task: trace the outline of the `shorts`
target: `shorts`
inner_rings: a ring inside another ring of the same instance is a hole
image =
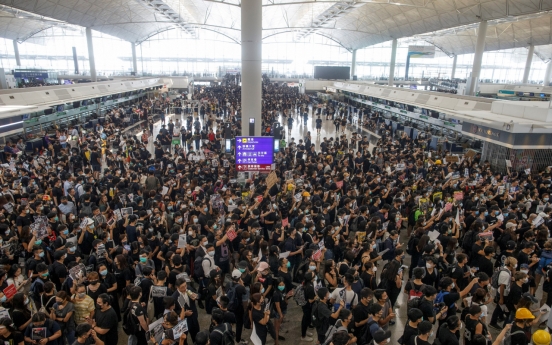
[[[271,317],[278,320],[279,318],[280,320],[280,314],[274,309],[273,308]],[[283,310],[282,309],[282,314],[285,316],[287,313],[287,308]]]
[[[100,172],[101,170],[101,166],[99,165],[92,165],[92,170],[95,172]]]

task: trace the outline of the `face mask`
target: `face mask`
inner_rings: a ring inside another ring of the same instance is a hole
[[[455,287],[455,283],[453,282],[451,286],[454,290]]]
[[[504,218],[505,217],[508,217],[509,215],[509,213],[503,213]]]
[[[29,214],[30,210],[26,210],[26,212],[25,210],[26,214]]]
[[[42,253],[39,253],[39,257],[43,258],[44,256],[44,252],[40,252]]]
[[[206,207],[202,210],[204,210],[204,212],[208,212],[209,208],[208,210],[208,207]]]
[[[67,229],[62,232],[64,235],[68,235],[69,231]]]
[[[485,215],[486,216],[488,216],[488,212],[486,210]]]
[[[193,231],[188,231],[188,235],[191,236],[193,235]]]
[[[140,258],[140,262],[142,263],[146,263],[147,262],[147,258],[141,257]]]
[[[106,276],[108,272],[107,270],[103,270],[101,272],[100,270],[100,274],[103,276]]]
[[[427,264],[426,262],[426,268],[431,269],[433,266],[431,264]]]
[[[29,300],[27,297],[24,302],[25,305],[29,304]]]
[[[500,213],[500,211],[495,211],[495,215],[499,215]]]
[[[59,221],[59,218],[56,216],[54,219],[56,222]]]
[[[76,250],[76,246],[72,246],[74,247],[70,247],[69,249],[71,252],[75,252]]]
[[[245,271],[245,269],[241,268],[239,268],[239,271],[242,273],[246,272]]]
[[[524,279],[523,280],[524,285],[525,284],[529,282],[529,280],[530,279],[526,278]]]
[[[544,203],[545,202],[548,202],[549,200],[549,198],[543,198]]]
[[[377,268],[375,265],[372,270],[373,272],[377,272]]]
[[[265,292],[265,288],[263,287],[261,291],[261,295],[262,294]]]
[[[86,295],[85,293],[78,293],[77,295],[79,299],[84,299]]]
[[[5,235],[9,235],[10,231],[8,229],[6,232],[5,230]]]
[[[520,272],[527,274],[528,274],[529,271],[525,269],[524,270],[520,270]]]
[[[209,253],[208,251],[208,255],[212,257],[214,257],[215,253],[214,251],[210,251]]]
[[[194,218],[193,221],[194,223],[198,223],[198,219],[196,218]]]
[[[288,261],[286,265],[287,268],[290,268],[291,265],[289,261]]]
[[[309,268],[311,271],[315,271],[316,270],[316,266],[309,266]]]
[[[278,288],[280,291],[284,291],[285,287],[286,286],[278,286]]]
[[[479,215],[479,211],[475,211],[477,212],[474,214]]]
[[[373,248],[374,250],[377,248],[377,244],[375,244],[372,246],[372,250]]]

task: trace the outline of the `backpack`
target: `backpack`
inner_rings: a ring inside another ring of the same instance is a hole
[[[226,322],[225,324],[225,328],[224,332],[218,329],[215,329],[214,332],[220,333],[222,337],[222,341],[218,344],[223,345],[231,345],[235,344],[234,336],[232,331],[228,324]]]
[[[422,298],[420,297],[415,297],[413,298],[408,300],[407,305],[407,311],[413,308],[420,309],[421,301],[422,303]]]
[[[475,242],[475,237],[477,236],[477,232],[470,230],[465,234],[464,239],[462,243],[462,249],[468,254],[470,254],[472,249],[472,247]]]
[[[39,278],[37,278],[31,285],[29,291],[29,296],[38,302],[39,301],[40,293],[38,290],[38,286],[40,285],[44,286],[44,282]]]
[[[351,223],[349,227],[349,230],[356,232],[358,229],[358,225],[360,216],[357,216]]]
[[[298,305],[302,307],[306,305],[307,303],[305,296],[304,286],[302,285],[300,285],[295,288],[295,289],[293,297],[295,301]]]
[[[406,253],[410,255],[413,255],[414,251],[414,241],[416,237],[413,234],[408,241],[407,246]]]
[[[125,311],[124,311],[122,319],[122,327],[124,332],[128,335],[136,334],[139,330],[139,323],[136,316],[135,315],[135,311],[137,307],[137,305],[133,305],[131,302]]]
[[[512,333],[511,334],[509,330],[506,336],[505,336],[503,341],[503,345],[511,345],[511,336],[517,334],[522,334],[526,335],[524,331],[520,330],[519,330]]]
[[[370,329],[371,325],[375,324],[377,322],[373,320],[371,320],[366,324],[364,333],[363,334],[361,337],[360,342],[359,344],[363,345],[365,344],[369,344],[371,343],[373,339]]]
[[[511,274],[509,270],[505,268],[500,268],[500,269],[494,272],[491,279],[491,285],[494,289],[498,289],[499,288],[498,283],[500,273],[505,271],[506,272],[511,276]]]
[[[316,329],[320,328],[323,324],[323,321],[319,316],[318,310],[321,302],[320,301],[316,301],[313,306],[311,314],[312,324]]]
[[[413,288],[408,292],[409,296],[409,300],[411,300],[415,298],[421,298],[423,295],[423,289],[427,286],[424,284],[423,283],[419,289],[420,290],[416,290],[415,285],[411,280],[411,284]]]
[[[210,261],[208,258],[199,256],[199,257],[194,260],[194,274],[195,278],[200,279],[202,279],[205,275],[205,273],[203,269],[202,264],[204,260]]]
[[[88,204],[84,203],[82,204],[81,213],[82,214],[88,217],[91,217],[93,213],[92,212],[91,202],[88,202]]]
[[[226,291],[225,293],[229,300],[229,305],[228,303],[227,309],[232,312],[235,312],[240,303],[237,298],[236,287],[236,285],[232,284]]]

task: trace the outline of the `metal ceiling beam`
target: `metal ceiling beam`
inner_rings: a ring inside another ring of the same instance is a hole
[[[140,0],[140,2],[144,4],[151,9],[153,9],[155,12],[176,25],[180,29],[194,38],[197,38],[196,28],[190,25],[188,21],[183,18],[180,14],[180,9],[174,9],[169,6],[165,1],[161,0]]]

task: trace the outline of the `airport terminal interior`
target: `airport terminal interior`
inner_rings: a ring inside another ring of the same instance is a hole
[[[0,219],[0,340],[9,345],[296,345],[504,345],[551,345],[552,317],[552,0],[0,0]]]

